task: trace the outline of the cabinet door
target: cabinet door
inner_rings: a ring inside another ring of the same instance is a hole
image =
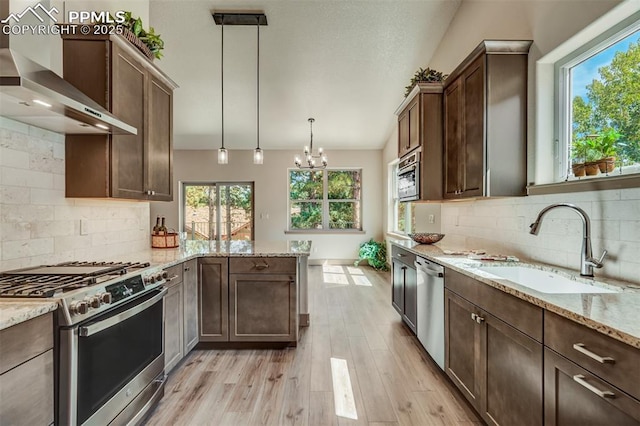
[[[409,136],[408,140],[407,153],[412,151],[420,146],[420,101],[421,97],[419,94],[412,103],[408,106],[409,128]]]
[[[165,340],[165,373],[169,373],[182,358],[184,353],[183,348],[183,283],[181,282],[169,287],[165,300],[165,309],[164,322],[165,332],[164,336]]]
[[[460,188],[463,192],[463,196],[483,196],[483,190],[485,155],[484,145],[485,137],[485,58],[483,54],[466,70],[462,77],[463,83],[463,113],[464,117],[463,126],[463,135],[462,184]]]
[[[295,274],[272,274],[257,273],[253,274],[229,274],[229,296],[230,316],[229,321],[230,341],[250,341],[254,342],[263,341],[289,342],[297,340],[297,312],[296,279]]]
[[[640,425],[640,402],[583,369],[577,365],[545,347],[544,352],[544,374],[545,388],[544,402],[545,412],[545,425],[552,426],[569,426],[578,425],[585,426],[608,425],[624,426],[631,425]]]
[[[229,341],[228,315],[229,311],[228,288],[228,258],[199,258],[198,263],[198,297],[199,305],[198,309],[199,321],[199,341]]]
[[[409,140],[409,116],[408,111],[406,111],[399,116],[398,123],[398,157],[400,158],[404,156],[408,152]]]
[[[172,179],[172,136],[173,132],[172,119],[172,90],[153,76],[150,79],[148,106],[147,152],[154,154],[146,156],[147,174],[146,189],[149,193],[149,199],[161,201],[172,201]]]
[[[417,272],[415,268],[409,266],[405,266],[404,273],[404,307],[403,318],[411,330],[415,333],[417,332],[416,326],[417,322]]]
[[[462,138],[462,124],[463,120],[462,109],[462,95],[461,80],[457,79],[446,88],[444,98],[444,136],[445,140],[444,147],[444,198],[458,198],[458,192],[461,188],[460,181],[460,162],[462,159],[460,149]]]
[[[184,356],[193,349],[198,342],[198,288],[197,265],[197,260],[193,259],[183,264],[183,298],[184,302],[183,307],[183,324]]]
[[[403,315],[404,309],[404,275],[406,267],[403,263],[396,260],[392,258],[392,274],[393,278],[392,285],[392,305],[400,315]]]
[[[480,359],[481,349],[481,328],[471,316],[480,313],[479,308],[464,299],[445,289],[445,316],[446,320],[445,331],[445,372],[475,408],[480,411],[480,375],[481,363]]]
[[[116,45],[112,43],[112,64],[111,97],[113,114],[125,122],[137,128],[137,135],[111,135],[111,197],[140,199],[146,198],[145,187],[145,110],[147,75],[143,67],[131,56]]]
[[[488,424],[505,425],[535,426],[543,424],[543,349],[542,345],[499,319],[483,312],[480,319],[482,333],[481,346],[482,351],[481,394],[481,414]]]

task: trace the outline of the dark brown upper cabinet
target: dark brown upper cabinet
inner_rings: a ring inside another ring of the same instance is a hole
[[[395,112],[398,117],[398,157],[401,158],[415,151],[420,151],[420,169],[419,173],[420,179],[420,200],[431,201],[437,201],[442,199],[442,169],[443,131],[442,126],[443,118],[443,83],[418,83]]]
[[[120,35],[89,36],[77,35],[63,35],[63,66],[64,78],[123,121],[137,128],[137,135],[67,135],[65,143],[66,159],[66,197],[107,197],[142,200],[169,201],[173,200],[173,90],[178,86]]]
[[[528,54],[532,41],[496,40],[485,40],[457,67],[445,81],[444,106],[444,199],[491,196],[518,196],[526,194],[527,156],[527,78]]]

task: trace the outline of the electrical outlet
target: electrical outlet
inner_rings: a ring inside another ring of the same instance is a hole
[[[81,219],[80,222],[80,235],[88,235],[89,227],[89,221],[86,219]]]
[[[429,216],[428,214],[428,223],[433,224],[435,223],[435,216],[434,214],[430,214]]]

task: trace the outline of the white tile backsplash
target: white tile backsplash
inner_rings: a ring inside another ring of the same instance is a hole
[[[75,260],[117,260],[124,254],[148,249],[150,245],[149,228],[149,203],[132,201],[64,198],[64,135],[51,132],[0,117],[0,271],[36,265]],[[86,235],[80,235],[80,220],[86,220]]]
[[[533,222],[541,209],[553,203],[566,202],[575,204],[587,212],[591,220],[592,247],[596,257],[606,248],[610,253],[605,260],[605,267],[595,272],[597,276],[606,276],[640,283],[640,189],[627,189],[533,196],[503,199],[484,199],[442,204],[442,231],[446,236],[442,243],[446,247],[460,245],[505,254],[512,254],[526,260],[531,260],[559,266],[575,270],[579,269],[583,225],[580,216],[569,209],[554,209],[545,215],[538,236],[529,235],[529,224]]]

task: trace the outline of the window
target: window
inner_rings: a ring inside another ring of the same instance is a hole
[[[182,230],[188,233],[186,238],[196,240],[253,240],[254,231],[253,208],[253,183],[182,183],[182,216],[183,220]]]
[[[556,180],[571,180],[588,178],[592,176],[614,176],[640,173],[640,22],[636,20],[633,24],[615,28],[557,63],[556,67],[558,114],[556,137],[559,142],[559,169],[556,174]]]
[[[361,217],[361,194],[362,190],[361,169],[342,169],[306,170],[290,169],[289,174],[289,230],[362,230]]]
[[[389,205],[391,209],[389,213],[390,222],[388,227],[388,231],[400,234],[406,234],[411,233],[414,228],[415,230],[415,212],[410,202],[399,202],[397,175],[398,173],[399,162],[397,161],[390,164],[389,171],[389,189],[388,193],[390,196]]]

